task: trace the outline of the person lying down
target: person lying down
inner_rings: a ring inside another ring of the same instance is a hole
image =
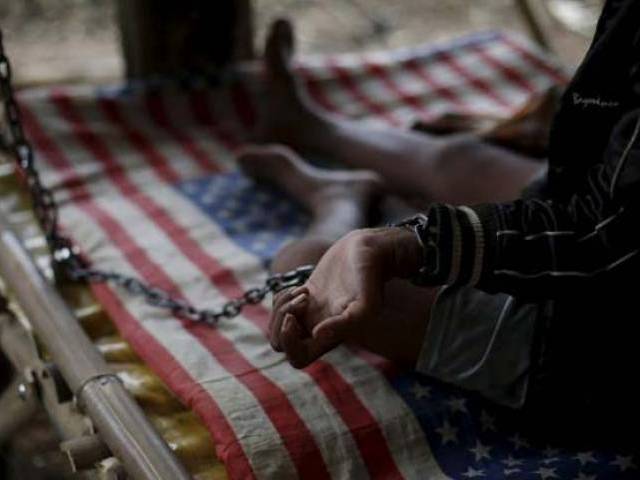
[[[548,135],[548,162],[480,135],[468,132],[440,135],[396,129],[373,129],[322,110],[306,96],[290,68],[295,39],[289,21],[275,21],[267,40],[265,58],[269,92],[266,118],[257,134],[261,144],[243,150],[238,160],[244,172],[260,181],[275,184],[306,206],[314,219],[304,237],[284,247],[271,264],[276,273],[308,264],[317,265],[306,283],[275,295],[269,330],[271,344],[295,367],[301,369],[342,343],[356,344],[430,376],[476,392],[498,404],[522,410],[529,408],[550,409],[594,421],[612,401],[621,410],[633,410],[638,347],[638,310],[635,277],[640,262],[637,220],[640,174],[638,61],[640,42],[635,23],[640,19],[640,1],[607,1],[593,45],[562,98]],[[402,198],[415,215],[399,226],[371,228],[370,220],[387,194]],[[297,152],[313,151],[346,166],[344,170],[325,170],[307,163]],[[537,135],[546,131],[545,122],[538,121]]]

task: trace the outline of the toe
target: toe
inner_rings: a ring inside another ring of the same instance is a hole
[[[269,69],[274,73],[281,74],[289,74],[289,65],[294,49],[294,37],[292,25],[287,19],[278,19],[272,25],[266,41],[265,55]]]

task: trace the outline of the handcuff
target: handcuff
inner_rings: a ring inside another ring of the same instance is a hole
[[[420,212],[399,222],[390,224],[389,227],[405,228],[414,234],[422,250],[422,258],[421,263],[416,274],[410,278],[411,283],[417,286],[428,286],[434,284],[431,280],[435,271],[438,271],[438,258],[434,253],[433,242],[429,240],[430,234],[429,228],[430,226],[429,216]]]

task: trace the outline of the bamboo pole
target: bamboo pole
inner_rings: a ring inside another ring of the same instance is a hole
[[[25,312],[39,338],[44,342],[53,361],[58,367],[69,387],[75,394],[78,404],[92,420],[102,438],[113,454],[120,459],[131,478],[138,480],[184,480],[191,478],[147,419],[141,409],[132,399],[83,331],[61,298],[36,267],[10,226],[4,214],[0,213],[0,274],[12,296]]]

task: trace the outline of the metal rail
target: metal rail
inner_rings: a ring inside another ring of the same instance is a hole
[[[188,474],[107,365],[58,294],[42,275],[11,228],[4,214],[0,213],[0,274],[12,296],[24,311],[38,336],[46,341],[48,351],[76,398],[78,404],[93,421],[105,443],[114,455],[120,459],[131,478],[138,480],[185,480],[191,478]]]

